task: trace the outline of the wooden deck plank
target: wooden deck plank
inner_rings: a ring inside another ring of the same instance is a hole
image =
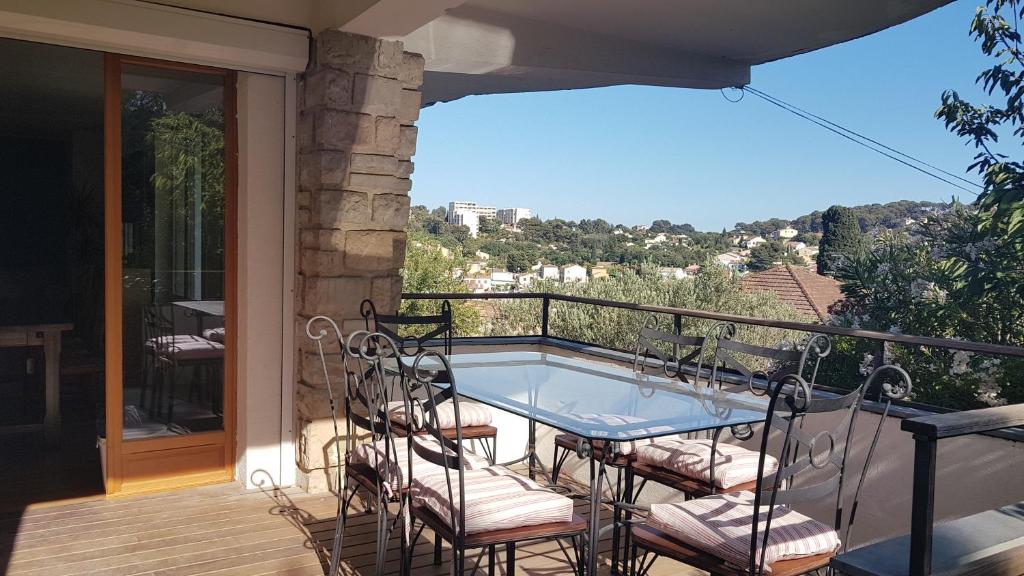
[[[0,514],[0,549],[0,575],[21,576],[102,574],[112,576],[253,576],[268,575],[315,576],[323,573],[334,534],[336,501],[332,495],[310,495],[297,490],[245,490],[237,485],[193,488],[172,493],[83,501],[55,507],[32,506],[21,516]],[[373,573],[376,542],[376,515],[354,513],[346,530],[343,563],[345,574],[361,576]],[[556,542],[527,543],[517,549],[518,573],[544,575],[571,574],[570,567]],[[426,530],[412,553],[415,575],[448,575],[452,551],[444,544],[442,566],[433,566],[433,534]],[[397,533],[389,543],[387,574],[398,574],[399,540]],[[664,560],[656,564],[652,574],[699,574]],[[598,545],[604,565],[603,574],[607,573],[611,544],[608,538]],[[468,570],[480,562],[479,569],[486,570],[486,554],[470,556]],[[497,574],[504,574],[504,550],[499,550]],[[575,506],[577,513],[587,513],[587,504],[580,499]]]

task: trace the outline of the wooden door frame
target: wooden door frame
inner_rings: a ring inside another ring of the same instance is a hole
[[[106,451],[106,489],[108,494],[134,493],[233,480],[235,475],[237,401],[237,352],[238,185],[237,75],[235,71],[199,65],[108,53],[104,57],[104,144],[105,348],[106,376],[105,391]],[[163,438],[123,441],[123,270],[121,110],[122,69],[125,64],[219,75],[224,78],[224,136],[225,260],[224,265],[225,339],[223,413],[223,430]],[[218,446],[223,448],[223,469],[179,476],[174,474],[125,486],[124,458],[152,457],[163,459],[181,459],[182,470],[189,470],[190,451]]]

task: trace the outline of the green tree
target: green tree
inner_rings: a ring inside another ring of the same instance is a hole
[[[1018,24],[1024,16],[1024,9],[1018,0],[987,0],[985,7],[979,7],[970,25],[970,34],[980,42],[983,54],[993,60],[992,65],[977,76],[976,81],[994,102],[975,104],[962,99],[954,89],[945,91],[936,114],[951,132],[972,143],[978,151],[974,163],[967,168],[983,176],[983,190],[975,203],[979,209],[978,232],[988,244],[987,251],[1010,255],[1024,252],[1024,163],[1009,154],[1018,154],[1024,137],[1024,58]],[[1004,285],[1024,287],[1024,274],[1020,268],[989,268],[978,259],[950,263],[958,277],[963,281],[966,292],[974,298],[991,290],[1004,291]],[[997,148],[1000,135],[1009,137],[1012,143],[1002,151]],[[1023,287],[1017,297],[1024,297]]]
[[[456,270],[464,269],[464,260],[458,252],[445,255],[439,242],[422,233],[414,232],[409,235],[405,262],[401,272],[403,281],[402,292],[446,293],[459,292],[469,292],[466,284],[456,277]],[[471,335],[479,332],[480,320],[480,313],[471,303],[464,301],[452,301],[453,315],[453,328],[456,335]],[[403,300],[400,308],[401,314],[418,315],[438,314],[440,303],[436,301],[416,300]],[[418,327],[421,333],[427,331],[430,327]],[[413,327],[411,333],[415,333],[417,327]]]
[[[834,205],[824,212],[822,216],[822,225],[823,233],[819,246],[819,254],[817,260],[817,272],[822,275],[832,275],[839,260],[855,256],[863,247],[863,242],[860,228],[857,218],[851,209],[843,206]]]
[[[786,251],[780,242],[767,242],[757,246],[751,250],[748,268],[754,271],[758,271],[765,270],[783,262],[787,255]]]
[[[493,236],[498,234],[501,229],[501,221],[495,218],[481,218],[479,222],[478,229],[479,234],[486,236]]]
[[[521,273],[526,271],[533,265],[534,261],[527,253],[518,250],[510,252],[506,255],[506,269],[511,272],[517,273]]]

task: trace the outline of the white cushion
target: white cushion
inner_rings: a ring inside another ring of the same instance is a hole
[[[637,448],[636,462],[665,468],[681,475],[708,483],[711,483],[711,455],[712,439],[679,439],[662,439],[652,444]],[[736,445],[719,442],[716,448],[714,486],[725,489],[757,480],[759,453]],[[765,476],[772,474],[778,469],[778,461],[773,457],[766,454],[765,467]]]
[[[573,513],[573,501],[503,467],[497,466],[485,469],[465,471],[465,519],[464,534],[470,534],[552,523],[572,522]],[[451,523],[448,485],[444,474],[413,478],[411,493],[414,505],[427,508],[447,524]],[[458,515],[459,495],[459,485],[457,475],[451,477],[452,498],[455,503],[455,511]]]
[[[751,524],[753,520],[753,492],[739,492],[731,494],[709,496],[680,503],[666,504],[652,504],[647,524],[694,548],[700,549],[740,567],[749,566]],[[801,514],[785,506],[775,506],[765,554],[766,571],[771,572],[771,563],[823,554],[834,554],[841,545],[837,532],[825,524]],[[763,506],[759,519],[758,554],[762,547],[763,530],[767,516],[767,506]]]
[[[485,406],[471,402],[459,401],[459,414],[463,428],[467,427],[484,426],[490,425],[492,421],[491,411]],[[437,405],[438,428],[443,430],[456,428],[453,402],[449,401]],[[393,401],[388,403],[389,409],[389,414],[391,421],[404,426],[406,423],[406,413],[404,401]],[[429,418],[429,414],[422,415],[414,414],[414,421],[424,416]]]
[[[220,343],[225,343],[225,336],[226,332],[224,327],[219,327],[217,328],[213,328],[207,329],[203,331],[203,337],[209,340]]]
[[[351,462],[368,464],[383,476],[389,479],[388,484],[392,490],[397,490],[400,478],[402,488],[409,487],[409,450],[407,438],[398,438],[392,443],[393,449],[388,463],[384,439],[357,446],[350,455]],[[417,477],[443,473],[444,468],[426,460],[413,451],[412,456],[412,477]],[[464,449],[464,461],[467,469],[486,468],[490,463],[484,458]],[[440,445],[436,439],[427,437],[418,437],[414,440],[440,454]]]

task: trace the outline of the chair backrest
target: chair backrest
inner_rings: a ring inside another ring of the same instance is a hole
[[[402,378],[401,359],[397,344],[384,334],[359,331],[352,333],[346,341],[335,320],[324,316],[315,316],[306,323],[306,335],[315,343],[330,407],[338,466],[337,487],[341,486],[341,464],[347,465],[361,429],[374,441],[383,439],[385,443],[384,458],[397,462],[391,423],[388,413],[392,387],[387,384],[395,378]],[[339,403],[342,399],[345,418],[344,455],[341,451],[342,438],[338,417]],[[390,485],[385,478],[380,478],[379,494],[387,492]],[[374,466],[379,470],[391,470],[391,466],[384,468]],[[339,383],[342,387],[339,395]]]
[[[453,332],[453,312],[451,304],[448,300],[442,300],[439,314],[418,316],[397,314],[387,315],[378,313],[374,304],[371,300],[367,299],[361,302],[360,311],[364,319],[367,332],[378,332],[387,336],[396,342],[400,343],[400,350],[404,356],[412,356],[422,352],[426,343],[441,337],[443,344],[443,350],[446,355],[451,355]],[[426,326],[432,328],[425,333],[418,336],[411,335],[402,337],[400,333],[402,326]]]
[[[656,360],[665,376],[671,378],[678,378],[685,382],[690,382],[683,370],[683,366],[693,363],[698,365],[698,376],[700,372],[700,359],[706,338],[677,334],[663,331],[657,328],[657,317],[651,316],[639,332],[633,360],[633,370],[637,372],[644,372],[652,359]]]
[[[797,374],[789,373],[770,384],[769,403],[760,448],[757,480],[753,498],[754,511],[751,526],[749,574],[764,574],[767,544],[777,506],[791,506],[805,502],[824,500],[833,497],[835,502],[834,527],[839,534],[843,533],[843,487],[848,464],[849,444],[853,434],[857,413],[863,400],[866,381],[841,396],[814,396],[811,384]],[[777,458],[778,470],[766,474],[766,464],[771,430],[781,434],[781,444]],[[809,415],[815,415],[814,422],[828,422],[831,427],[802,425]]]
[[[447,519],[455,539],[453,547],[463,547],[465,536],[465,476],[466,460],[463,444],[463,434],[455,379],[447,356],[434,350],[424,350],[417,355],[411,366],[406,395],[407,421],[416,427],[416,432],[424,435],[409,434],[410,451],[427,461],[443,469],[449,507]],[[454,414],[454,433],[445,434],[440,425],[437,406],[445,402],[452,402]],[[422,439],[429,439],[432,446],[425,444]]]
[[[821,361],[830,354],[832,346],[830,337],[824,334],[816,333],[809,334],[803,341],[798,344],[773,348],[740,342],[736,338],[738,331],[736,324],[731,322],[721,322],[713,326],[705,338],[711,365],[711,371],[707,384],[712,387],[716,380],[720,388],[724,378],[724,370],[735,371],[744,378],[751,392],[760,396],[767,394],[771,383],[776,381],[789,374],[799,375],[814,386]],[[767,368],[751,367],[739,357],[755,357],[767,362]],[[768,388],[760,388],[755,385],[761,379],[769,384]]]
[[[909,398],[913,390],[912,377],[902,368],[895,365],[883,365],[874,369],[865,383],[864,400],[881,403],[884,407],[880,415],[858,482],[851,505],[849,519],[842,540],[844,553],[848,548],[852,534],[860,497],[876,448],[880,439],[882,430],[893,402]]]

